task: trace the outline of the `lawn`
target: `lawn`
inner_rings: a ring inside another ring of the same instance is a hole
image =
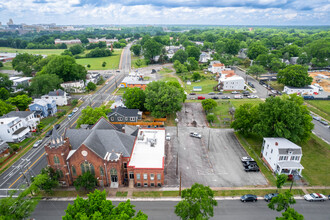
[[[0,70],[13,70],[12,63],[13,62],[5,62],[7,63],[3,63],[3,67],[0,67]]]
[[[148,66],[145,61],[145,60],[140,57],[136,56],[132,54],[131,55],[131,67],[134,68],[139,68],[146,67]],[[141,59],[143,64],[141,66],[137,66],[136,63],[136,61],[139,59]]]
[[[116,197],[127,197],[128,192],[126,191],[117,191],[116,193]]]
[[[262,103],[263,103],[263,101],[259,99],[234,99],[230,101],[233,105],[236,109],[237,108],[242,105],[248,103],[252,103],[250,104],[256,105]]]
[[[170,69],[163,67],[165,68],[163,68],[158,72],[161,74],[167,73],[171,73],[175,71],[172,70]]]
[[[115,95],[121,96],[125,93],[126,89],[127,88],[119,88],[116,93]]]
[[[305,102],[312,106],[307,106],[309,110],[314,112],[329,121],[330,121],[330,101],[326,100],[309,100]]]
[[[194,92],[198,94],[206,94],[212,92],[214,92],[213,87],[217,85],[218,84],[217,81],[209,79],[209,77],[206,77],[206,79],[203,79],[199,82],[191,82],[191,85],[186,85],[186,90],[189,92],[187,93]],[[202,87],[202,91],[193,91],[193,87],[197,87],[195,86],[200,86]]]
[[[175,197],[179,196],[179,191],[139,191],[137,192],[133,192],[133,197],[154,197],[152,198],[159,197]]]
[[[101,70],[114,69],[118,69],[121,55],[122,50],[120,49],[116,50],[115,49],[112,55],[113,56],[106,57],[88,58],[76,59],[76,62],[84,66],[89,70]],[[102,67],[102,63],[105,62],[106,62],[106,66],[104,67]],[[87,68],[88,63],[91,67],[89,68]]]
[[[284,85],[279,83],[276,81],[269,81],[268,84],[272,87],[278,91],[282,92],[284,88]]]
[[[311,138],[307,143],[297,144],[302,147],[303,156],[302,157],[301,163],[304,167],[302,174],[305,179],[310,185],[319,186],[329,186],[330,184],[329,166],[330,152],[330,146],[315,135],[312,133]],[[244,137],[238,133],[237,135],[238,139],[250,155],[256,159],[258,155],[260,155],[262,143],[262,138],[255,136]],[[270,182],[274,184],[275,179],[268,170],[265,166],[261,165],[261,161],[257,160],[261,170]]]
[[[17,53],[24,53],[35,54],[46,55],[50,55],[54,54],[59,55],[65,50],[63,49],[20,49],[5,47],[0,47],[0,52]]]
[[[326,196],[329,195],[330,195],[330,189],[308,189],[306,190],[310,193],[320,193]]]

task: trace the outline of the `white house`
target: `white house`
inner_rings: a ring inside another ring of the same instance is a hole
[[[199,62],[202,63],[206,63],[210,60],[212,59],[210,53],[206,52],[202,52],[200,55]]]
[[[302,87],[296,87],[284,86],[284,88],[283,93],[292,94],[297,93],[295,94],[302,95],[312,95],[316,92],[317,93],[319,93],[319,88],[317,86],[309,85],[310,86]]]
[[[279,174],[299,174],[301,177],[301,173],[304,168],[300,163],[302,155],[302,151],[301,147],[284,138],[263,138],[263,143],[261,151],[263,161],[267,164],[272,171]]]
[[[69,92],[78,93],[83,93],[84,91],[85,85],[83,80],[79,80],[81,81],[74,81],[66,82],[59,85],[63,88],[64,88],[65,91],[71,93]]]
[[[23,87],[28,86],[30,85],[32,77],[11,77],[9,78],[12,82],[13,80],[12,90],[13,88],[14,92],[16,92],[23,91]]]
[[[232,71],[222,71],[222,73],[220,75],[219,81],[220,89],[223,90],[228,91],[245,90],[246,88],[245,82],[243,78],[242,77],[235,74],[234,71],[230,70]]]
[[[101,78],[101,74],[97,72],[88,72],[86,76],[86,83],[85,81],[86,86],[89,82],[95,83],[93,84],[97,84]]]
[[[37,128],[37,126],[40,122],[40,119],[35,116],[35,112],[33,111],[12,111],[2,116],[1,118],[10,118],[17,117],[21,119],[23,126],[24,127],[28,127],[31,132],[35,132]]]
[[[41,99],[44,100],[55,100],[56,104],[56,105],[61,106],[67,105],[68,104],[67,99],[67,93],[64,91],[60,89],[56,90],[56,89],[53,91],[51,91],[46,95],[41,96]]]
[[[21,118],[17,117],[10,117],[8,118],[0,118],[0,139],[1,139],[7,142],[20,142],[30,135],[30,131],[29,127],[25,127]]]
[[[219,62],[220,63],[216,62],[211,62],[209,67],[208,70],[213,73],[219,73],[223,70],[225,70],[225,65]]]

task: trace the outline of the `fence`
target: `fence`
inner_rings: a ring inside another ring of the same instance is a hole
[[[137,126],[135,125],[148,126],[164,126],[164,122],[110,122],[113,124],[122,124],[133,125]]]

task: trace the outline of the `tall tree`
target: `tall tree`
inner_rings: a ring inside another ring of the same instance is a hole
[[[73,46],[72,46],[68,49],[72,54],[73,55],[79,54],[83,52],[84,51],[84,47],[80,46],[82,45],[77,44]]]
[[[258,77],[262,74],[267,72],[264,68],[263,66],[257,65],[253,65],[249,67],[247,73],[251,75],[255,75],[258,80]]]
[[[268,50],[265,46],[258,42],[256,43],[254,43],[249,46],[248,50],[248,54],[247,54],[250,59],[253,60],[257,58],[260,54],[265,54],[269,51]]]
[[[78,129],[82,124],[87,124],[92,125],[96,123],[101,117],[107,118],[107,112],[108,114],[111,110],[110,109],[106,109],[105,106],[97,107],[93,109],[92,107],[88,106],[86,108],[82,110],[82,113],[78,120],[77,125]]]
[[[57,187],[59,184],[59,173],[54,170],[53,168],[49,167],[42,169],[40,174],[33,178],[33,181],[31,185],[32,189],[33,190],[37,191],[40,190],[44,190],[46,193],[53,194],[53,189]]]
[[[6,89],[2,87],[0,87],[0,99],[3,100],[7,100],[10,96],[10,92]]]
[[[209,111],[217,106],[217,102],[215,100],[211,99],[207,99],[202,101],[202,105],[203,109],[207,112]]]
[[[0,100],[0,118],[3,115],[15,110],[15,106],[12,105],[5,102],[6,101]]]
[[[181,49],[177,51],[172,58],[172,61],[173,63],[177,60],[182,64],[187,60],[188,56],[188,54],[183,50]]]
[[[97,86],[92,82],[88,82],[87,87],[86,85],[86,89],[89,91],[93,91],[96,90]]]
[[[255,106],[249,103],[247,103],[238,107],[235,112],[235,119],[230,126],[240,133],[244,135],[248,135],[248,134],[252,133],[252,132],[253,127],[257,121],[258,110],[258,106]]]
[[[330,54],[330,44],[329,39],[321,38],[323,39],[316,40],[311,43],[307,45],[307,51],[309,56],[312,61],[313,66],[325,67],[330,65],[330,58],[329,60]]]
[[[33,66],[37,61],[42,59],[42,56],[40,55],[34,55],[26,53],[22,53],[24,54],[19,54],[13,59],[12,64],[13,67],[16,71],[21,72],[26,76],[31,76],[33,71],[34,71],[34,67]]]
[[[276,180],[277,192],[278,190],[278,189],[282,188],[282,187],[288,178],[289,177],[285,174],[279,174],[281,175],[276,174]]]
[[[0,73],[0,88],[5,88],[6,90],[11,91],[12,89],[13,81],[8,78],[10,77],[6,74]]]
[[[106,191],[100,192],[98,189],[93,192],[88,194],[88,198],[84,199],[78,196],[77,197],[72,205],[68,203],[68,207],[65,211],[66,215],[62,217],[63,220],[84,219],[96,219],[100,220],[113,219],[123,219],[127,220],[131,219],[138,220],[147,220],[149,216],[140,211],[135,215],[134,205],[131,204],[129,199],[128,201],[119,203],[117,207],[114,206],[111,201],[106,199],[106,195],[107,195]]]
[[[87,191],[93,190],[97,185],[97,180],[94,175],[90,172],[88,171],[79,176],[74,182],[74,187],[75,185],[76,190],[80,190],[82,188]]]
[[[140,56],[141,52],[141,45],[139,44],[135,44],[133,45],[132,45],[130,49],[134,54],[136,56]]]
[[[311,84],[313,80],[313,78],[309,76],[308,72],[306,67],[299,65],[292,65],[288,66],[284,69],[279,71],[277,76],[278,82],[288,86],[297,87],[303,87]]]
[[[282,213],[282,217],[276,217],[276,220],[304,220],[304,216],[300,214],[292,208],[288,208],[285,212]]]
[[[236,55],[238,52],[240,48],[240,42],[237,40],[233,39],[229,39],[229,41],[228,39],[225,45],[225,52],[232,55]]]
[[[9,103],[16,106],[20,111],[25,111],[28,107],[31,102],[32,102],[32,98],[28,97],[25,93],[24,95],[19,95],[15,97],[11,97],[6,101]]]
[[[181,196],[182,200],[175,206],[175,214],[184,220],[193,219],[208,219],[214,215],[213,207],[218,205],[217,201],[214,198],[214,193],[208,186],[204,186],[201,184],[195,183],[190,189],[186,189],[182,191],[182,195]]]
[[[182,102],[184,95],[177,87],[169,85],[167,83],[160,81],[155,81],[150,83],[149,83],[145,91],[146,97],[145,108],[150,111],[153,116],[159,118],[164,117],[169,114],[174,113],[182,109]]]
[[[196,59],[194,60],[199,60],[200,55],[201,53],[199,48],[195,46],[188,46],[186,49],[186,50],[188,57],[193,57]]]
[[[60,88],[60,84],[64,81],[63,80],[59,78],[60,77],[54,74],[44,74],[42,75],[38,75],[32,79],[31,84],[29,88],[29,92],[30,91],[32,95],[37,95],[37,96],[46,94],[55,89],[59,89]]]
[[[279,212],[283,210],[287,211],[287,209],[291,207],[289,206],[296,203],[296,202],[294,198],[293,199],[293,194],[288,190],[283,193],[279,193],[278,196],[272,198],[272,199],[268,205],[269,208],[273,210],[275,210]]]
[[[161,54],[161,52],[163,45],[157,42],[153,39],[149,39],[144,43],[142,47],[143,49],[143,53],[145,58],[149,61],[153,62],[154,57]]]
[[[145,94],[143,90],[137,87],[133,87],[135,88],[126,88],[126,90],[123,96],[123,99],[126,107],[130,109],[138,109],[142,111],[146,110],[145,109],[144,105],[145,103]]]
[[[199,66],[198,65],[198,61],[194,59],[196,58],[192,57],[189,57],[187,63],[187,68],[189,71],[193,70],[197,70]]]

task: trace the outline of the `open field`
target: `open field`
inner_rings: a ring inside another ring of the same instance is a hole
[[[3,70],[13,70],[12,63],[13,62],[5,62],[7,63],[3,63],[3,67],[0,67],[0,71]]]
[[[278,91],[282,92],[284,88],[284,85],[279,83],[276,81],[269,81],[268,84],[272,87]]]
[[[87,58],[77,59],[76,60],[77,63],[82,65],[86,67],[88,70],[102,70],[113,69],[113,68],[117,69],[119,65],[121,54],[122,49],[119,50],[114,50],[113,55],[108,57]],[[104,67],[102,67],[102,63],[105,62],[106,62],[106,66]],[[92,67],[88,68],[87,67],[88,63]]]
[[[27,53],[32,54],[49,55],[53,55],[51,54],[59,55],[65,50],[63,49],[20,49],[4,47],[0,47],[0,52],[17,53]]]
[[[140,68],[149,66],[145,63],[145,60],[140,57],[140,58],[139,57],[132,54],[131,57],[131,67],[134,68]],[[138,67],[135,62],[138,60],[138,59],[141,59],[143,64],[142,65]]]
[[[314,112],[324,118],[330,121],[330,101],[326,100],[309,100],[305,102],[312,106],[307,106],[309,110],[313,111]]]
[[[198,91],[194,93],[200,94],[204,94],[212,92],[214,92],[213,87],[217,85],[219,83],[213,79],[211,79],[209,78],[213,76],[213,74],[207,74],[201,73],[201,75],[206,77],[205,79],[201,79],[200,82],[191,82],[191,85],[188,85],[186,86],[186,90],[188,93],[193,92],[193,87],[197,86],[201,86],[202,87],[202,91]]]

